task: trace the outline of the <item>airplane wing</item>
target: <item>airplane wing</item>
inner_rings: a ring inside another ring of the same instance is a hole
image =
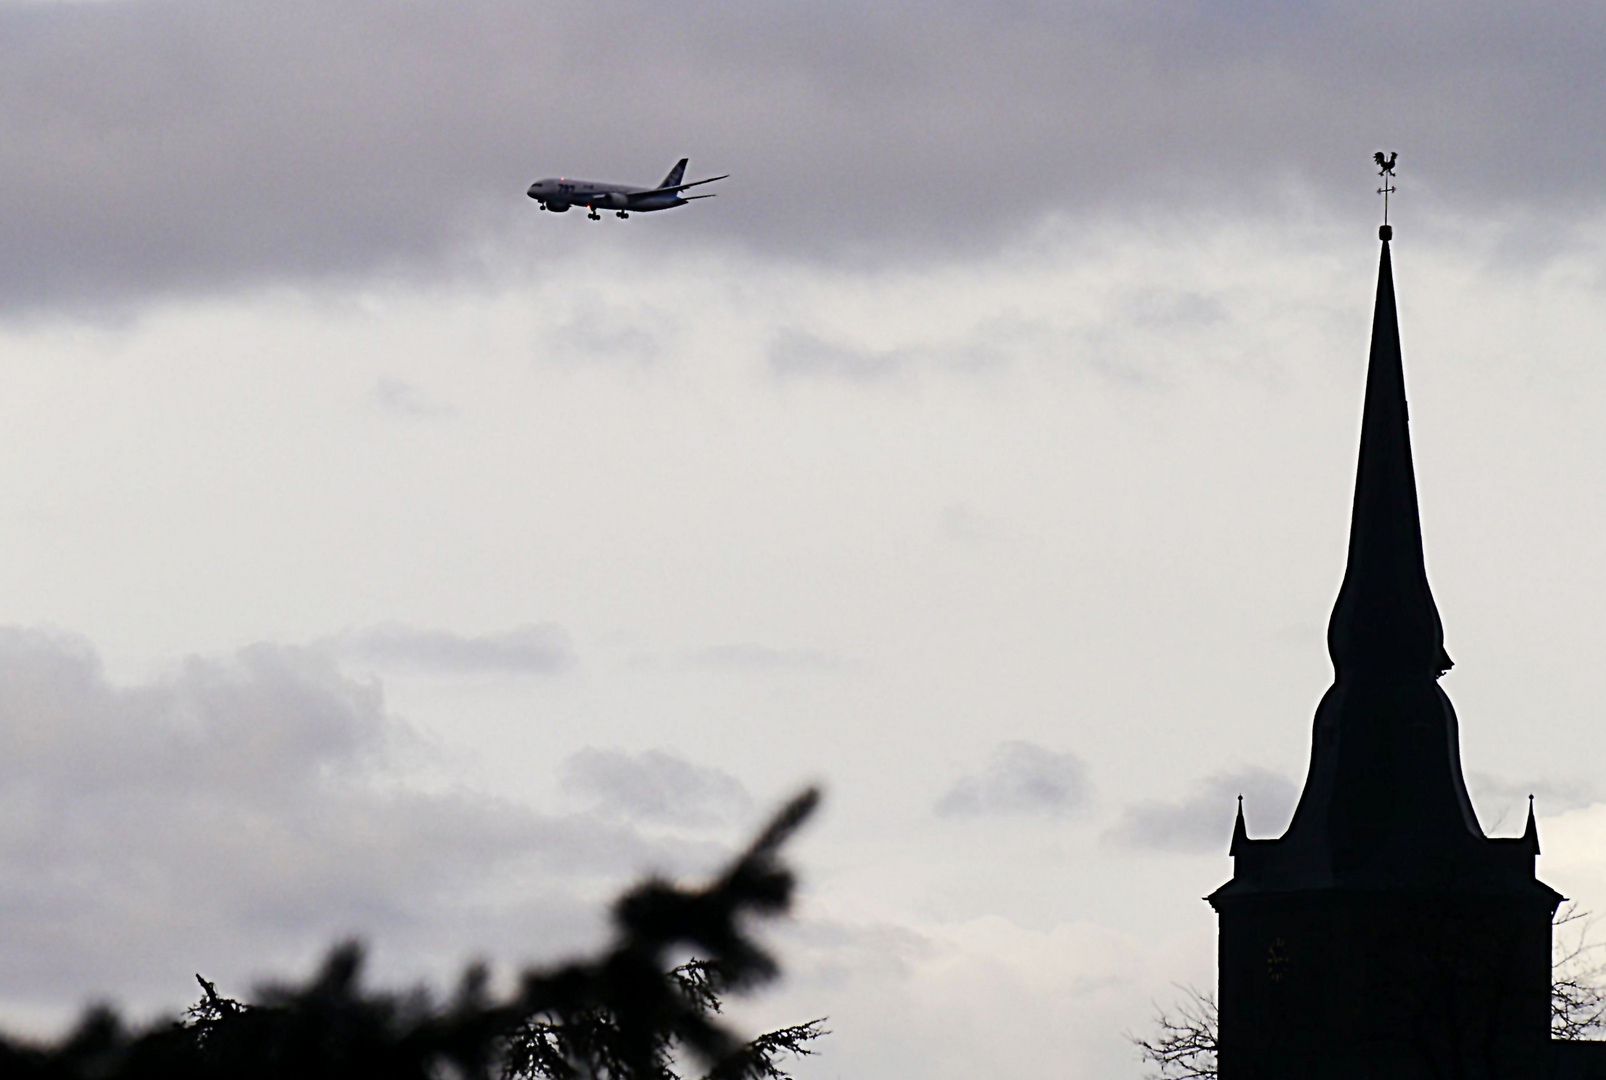
[[[676,193],[694,187],[728,178],[731,174],[724,175],[677,185],[642,191],[632,192],[632,197],[637,197],[661,194]]]

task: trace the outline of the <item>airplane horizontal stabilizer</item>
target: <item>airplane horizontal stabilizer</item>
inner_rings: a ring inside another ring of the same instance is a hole
[[[649,190],[631,193],[633,198],[639,198],[652,195],[676,193],[694,187],[728,178],[730,174],[724,175],[672,186],[667,186]]]

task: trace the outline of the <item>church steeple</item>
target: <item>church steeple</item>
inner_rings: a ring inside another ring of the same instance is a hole
[[[1378,277],[1346,574],[1327,629],[1329,651],[1339,676],[1405,678],[1442,674],[1451,664],[1443,648],[1442,624],[1426,578],[1389,243],[1385,234]]]
[[[1425,570],[1390,252],[1391,230],[1384,225],[1347,562],[1327,632],[1335,678],[1316,711],[1308,774],[1297,809],[1283,837],[1251,839],[1240,800],[1231,840],[1234,877],[1207,898],[1220,916],[1217,1050],[1221,1080],[1340,1080],[1448,1075],[1538,1080],[1550,1079],[1550,920],[1562,898],[1534,876],[1538,840],[1532,805],[1522,837],[1488,838],[1478,826],[1461,772],[1457,718],[1438,680],[1449,666],[1440,620]],[[1387,185],[1394,160],[1376,155]]]
[[[1222,893],[1297,888],[1391,888],[1453,879],[1471,889],[1534,887],[1530,857],[1525,868],[1503,849],[1520,841],[1490,841],[1480,828],[1462,777],[1457,718],[1437,679],[1451,666],[1425,568],[1390,249],[1391,228],[1383,227],[1346,571],[1329,621],[1328,644],[1336,675],[1315,716],[1309,772],[1293,821],[1280,840],[1252,840],[1236,821],[1231,847],[1238,871]]]
[[[1336,881],[1407,877],[1422,869],[1424,851],[1459,847],[1457,840],[1483,839],[1460,770],[1457,717],[1436,681],[1448,666],[1441,623],[1425,571],[1388,231],[1383,232],[1347,564],[1327,633],[1336,679],[1317,713],[1309,777],[1287,839]]]

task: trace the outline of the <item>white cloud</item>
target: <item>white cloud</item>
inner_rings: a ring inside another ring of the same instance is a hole
[[[1598,917],[1606,912],[1606,801],[1571,809],[1558,815],[1541,817],[1538,824],[1541,849],[1537,870],[1539,878],[1578,904],[1579,911]]]
[[[841,667],[841,660],[823,651],[811,649],[788,649],[748,642],[741,642],[708,647],[690,652],[684,656],[683,663],[691,667],[756,672],[787,670],[813,670]]]
[[[1148,1011],[1151,994],[1166,984],[1156,978],[1168,963],[1173,977],[1196,966],[1198,957],[1181,957],[1170,940],[1149,941],[1090,922],[1069,920],[1031,928],[997,915],[952,922],[912,919],[901,923],[805,918],[781,934],[790,966],[788,982],[775,1001],[764,1003],[763,1019],[770,1022],[823,1005],[832,1015],[832,1036],[822,1046],[822,1057],[799,1068],[800,1077],[834,1077],[845,1061],[872,1075],[918,1076],[925,1080],[957,1080],[980,1076],[1058,1076],[1091,1077],[1137,1075],[1139,1066],[1123,1032]]]
[[[1320,642],[1275,643],[1277,627],[1322,622],[1341,572],[1375,246],[1372,226],[1321,224],[1285,235],[1225,218],[1180,235],[1134,221],[1106,234],[1066,228],[1007,255],[937,272],[808,274],[692,251],[673,264],[605,246],[485,297],[411,289],[176,306],[120,329],[5,332],[0,424],[8,433],[0,588],[12,617],[83,627],[102,649],[118,692],[152,689],[146,665],[221,641],[299,640],[396,616],[467,639],[540,615],[567,626],[586,657],[563,677],[387,678],[385,709],[437,734],[466,774],[524,804],[557,806],[553,768],[587,744],[631,753],[666,744],[765,793],[821,776],[833,798],[799,849],[804,882],[839,899],[884,904],[889,934],[944,940],[929,924],[1002,917],[1035,934],[1082,920],[1157,946],[1148,985],[1060,1029],[1061,1007],[1035,1014],[1029,987],[999,997],[1037,1019],[1025,1030],[964,1013],[965,992],[1004,965],[978,946],[951,968],[886,946],[863,960],[878,970],[906,963],[912,983],[854,975],[855,947],[836,954],[833,971],[860,991],[802,982],[778,1021],[829,1013],[837,1034],[813,1074],[939,1076],[949,1053],[974,1067],[1010,1033],[1023,1077],[1136,1075],[1117,1033],[1142,1024],[1171,979],[1208,984],[1214,925],[1201,897],[1227,877],[1233,789],[1208,802],[1201,858],[1126,858],[1089,828],[1023,828],[1007,818],[935,819],[931,805],[998,715],[1016,737],[1085,757],[1113,819],[1125,804],[1190,802],[1194,780],[1248,756],[1293,779],[1308,754],[1311,713],[1331,674]],[[1598,253],[1533,282],[1469,243],[1435,249],[1408,223],[1395,246],[1432,578],[1459,665],[1445,681],[1460,710],[1467,770],[1530,778],[1606,759],[1593,660],[1602,645],[1602,378]],[[281,882],[380,926],[380,959],[560,947],[600,916],[610,870],[563,860],[627,850],[632,831],[596,813],[536,821],[538,859],[496,854],[493,800],[467,797],[460,847],[492,853],[438,880],[370,864],[375,852],[325,833],[376,819],[365,793],[404,793],[422,810],[391,821],[432,853],[453,821],[439,783],[319,764],[359,806],[313,796],[310,823],[264,798],[223,816],[298,828],[338,866]],[[122,993],[174,957],[206,954],[162,984],[164,1002],[184,1001],[191,971],[298,970],[294,942],[322,946],[322,910],[264,871],[272,934],[177,895],[74,924],[104,928],[81,990]],[[595,295],[679,308],[684,333],[651,364],[547,364],[543,330]],[[801,326],[876,350],[922,350],[898,380],[774,379],[765,352],[778,326]],[[776,650],[817,642],[853,662],[852,677],[736,676],[688,662],[701,644],[745,642]],[[382,374],[450,392],[460,423],[395,423],[363,398]],[[1154,289],[1220,298],[1224,321],[1129,327],[1126,300]],[[1008,363],[967,372],[923,359],[966,347],[1008,314],[1043,331],[1008,340]],[[955,543],[934,526],[949,506],[976,506],[992,524],[986,543]],[[43,883],[29,910],[66,916],[83,893],[71,877]],[[174,878],[234,862],[201,842],[165,858]],[[1088,375],[1094,349],[1145,374],[1140,387]],[[381,760],[408,742],[389,724],[373,751],[360,738],[336,760]],[[607,641],[629,641],[663,662],[632,667]],[[1261,797],[1249,791],[1251,834],[1274,834]],[[82,768],[115,773],[86,735]],[[1542,865],[1567,849],[1547,818]],[[250,913],[256,894],[228,891],[226,910]],[[923,1028],[924,1001],[958,1002]],[[374,893],[354,896],[347,872],[372,876]]]

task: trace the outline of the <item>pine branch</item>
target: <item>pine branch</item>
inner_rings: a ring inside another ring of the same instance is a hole
[[[524,973],[515,995],[493,1002],[484,967],[469,968],[449,1004],[437,1008],[426,993],[374,993],[361,988],[362,951],[354,942],[338,946],[306,985],[270,987],[254,1004],[234,1001],[198,975],[203,995],[182,1020],[131,1034],[109,1009],[94,1010],[57,1046],[28,1047],[0,1038],[0,1074],[10,1080],[277,1080],[289,1076],[315,1080],[381,1075],[388,1080],[428,1080],[446,1074],[478,1080],[677,1080],[675,1054],[686,1049],[722,1080],[782,1080],[781,1055],[812,1053],[809,1044],[824,1033],[819,1021],[741,1041],[718,1019],[724,990],[752,987],[778,974],[778,963],[750,936],[751,920],[781,914],[789,907],[795,878],[780,860],[780,848],[815,809],[819,795],[811,789],[787,805],[746,851],[707,886],[692,890],[654,879],[627,892],[615,907],[616,944],[599,958]],[[691,950],[704,958],[669,968],[671,954]]]
[[[819,1018],[800,1025],[778,1029],[758,1036],[737,1052],[728,1056],[708,1073],[705,1080],[790,1080],[790,1075],[776,1063],[783,1056],[803,1057],[815,1055],[812,1042],[830,1033],[823,1026],[826,1018]]]

